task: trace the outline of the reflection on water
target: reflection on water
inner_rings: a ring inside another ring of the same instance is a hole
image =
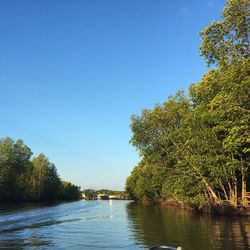
[[[157,206],[145,207],[126,201],[111,201],[80,201],[68,203],[46,204],[29,204],[6,206],[0,205],[0,249],[112,249],[145,249],[153,245],[166,244],[175,246],[180,245],[184,246],[186,250],[238,249],[250,249],[250,222],[249,218],[237,218],[231,219],[197,215],[180,210],[161,208]]]
[[[35,204],[37,205],[28,204],[17,206],[6,207],[1,206],[0,211],[0,249],[4,248],[9,249],[100,249],[143,249],[143,247],[135,244],[129,240],[129,229],[126,216],[126,201],[77,201],[77,202],[43,205],[45,204]]]
[[[157,245],[161,244],[178,246],[179,244],[185,248],[183,249],[201,250],[224,249],[228,250],[239,249],[250,249],[250,218],[239,218],[214,217],[207,215],[199,215],[185,210],[170,208],[162,208],[158,206],[151,206],[147,207],[143,206],[139,206],[132,203],[127,205],[127,209],[128,217],[134,237],[137,242],[147,246]]]

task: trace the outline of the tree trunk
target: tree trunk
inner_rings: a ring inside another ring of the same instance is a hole
[[[213,199],[215,203],[218,203],[220,200],[216,194],[204,178],[203,177],[202,181],[205,185],[209,193]]]
[[[246,175],[242,174],[242,205],[243,207],[247,207],[248,205],[246,189],[246,183],[245,176]]]

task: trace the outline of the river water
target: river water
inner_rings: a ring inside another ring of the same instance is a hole
[[[164,244],[173,246],[182,245],[185,250],[215,250],[219,249],[228,250],[233,250],[250,249],[250,218],[237,218],[215,217],[204,215],[199,215],[179,209],[167,208],[162,208],[158,206],[151,206],[147,207],[135,204],[129,201],[118,201],[114,200],[104,201],[83,201],[55,204],[27,204],[7,206],[0,205],[0,249],[91,249],[148,249],[149,246]]]

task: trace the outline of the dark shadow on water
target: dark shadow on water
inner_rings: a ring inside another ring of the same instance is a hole
[[[72,202],[73,201],[45,201],[41,202],[29,202],[11,203],[0,203],[0,216],[5,214],[14,213],[21,211],[24,211],[37,209],[42,208],[56,206]]]
[[[28,229],[32,229],[44,227],[48,226],[61,224],[63,223],[76,222],[81,220],[79,219],[72,219],[68,220],[51,220],[39,223],[35,223],[30,225],[26,225],[18,227],[15,227],[7,229],[0,230],[0,235],[3,234],[12,233],[18,231],[20,231]]]
[[[29,239],[14,238],[3,240],[0,241],[0,249],[24,249],[31,248],[36,249],[40,247],[40,249],[44,249],[45,245],[46,247],[51,246],[53,249],[53,245],[52,242],[47,240],[43,240],[41,237],[37,236],[34,235],[34,236],[27,238]]]
[[[127,206],[127,214],[132,236],[138,244],[144,245],[147,247],[155,245],[159,245],[182,246],[186,249],[197,250],[203,250],[224,249],[231,250],[235,249],[240,250],[250,249],[250,218],[239,218],[215,217],[208,215],[201,215],[185,210],[173,208],[165,208],[158,206],[145,206],[129,203]]]
[[[43,233],[36,233],[36,229],[49,227],[48,228],[48,233],[50,226],[79,221],[80,219],[75,218],[69,219],[60,219],[60,214],[58,214],[58,210],[59,206],[62,206],[69,204],[69,202],[56,202],[44,202],[5,204],[0,204],[0,249],[27,249],[25,248],[43,249],[54,245],[53,240],[45,237]],[[70,209],[66,207],[60,208],[70,211]],[[71,201],[72,205],[75,203]],[[47,229],[44,229],[46,233]]]

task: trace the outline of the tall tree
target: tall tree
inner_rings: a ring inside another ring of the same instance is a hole
[[[10,138],[0,139],[0,200],[10,200],[8,201],[16,200],[20,200],[25,199],[27,194],[29,191],[29,174],[32,170],[32,165],[30,162],[30,158],[32,153],[30,148],[24,144],[22,140],[17,140],[16,142]]]
[[[234,206],[237,206],[239,199],[245,207],[247,204],[247,189],[250,191],[246,184],[250,185],[249,174],[249,163],[250,143],[249,139],[250,109],[250,77],[249,79],[250,68],[249,59],[244,59],[236,63],[227,67],[227,69],[213,70],[207,73],[199,84],[190,87],[190,91],[196,112],[203,114],[201,119],[213,130],[210,132],[215,134],[217,138],[221,143],[221,149],[223,150],[219,155],[220,159],[225,158],[220,164],[225,175],[221,177],[221,184],[223,177],[227,187],[222,188],[228,193],[227,198]]]
[[[249,16],[249,12],[250,2],[247,0],[228,0],[222,14],[223,21],[213,22],[206,27],[200,34],[202,39],[202,45],[200,46],[200,50],[201,54],[205,59],[208,65],[215,64],[222,66],[229,65],[236,62],[241,59],[249,57],[249,35],[250,29]]]
[[[43,154],[41,154],[37,157],[33,158],[32,163],[33,161],[34,169],[34,186],[37,193],[36,192],[36,196],[40,199],[59,199],[60,192],[61,186],[61,181],[57,173],[57,171],[55,165],[49,162],[48,158]]]
[[[240,206],[247,207],[250,203],[250,143],[249,139],[250,133],[250,82],[249,71],[250,67],[249,52],[249,2],[245,0],[228,0],[222,13],[223,21],[219,22],[214,22],[201,32],[202,42],[200,50],[208,65],[215,64],[219,67],[215,70],[210,70],[203,78],[201,82],[190,87],[190,100],[179,94],[162,105],[157,105],[151,110],[144,110],[140,116],[132,116],[131,128],[133,133],[131,141],[138,151],[143,160],[132,172],[127,181],[127,190],[137,198],[148,193],[141,190],[148,182],[146,190],[150,186],[148,180],[154,175],[152,169],[146,165],[165,166],[165,182],[162,186],[162,195],[166,198],[172,198],[190,203],[203,204],[204,202],[208,204],[229,204],[234,207]]]

